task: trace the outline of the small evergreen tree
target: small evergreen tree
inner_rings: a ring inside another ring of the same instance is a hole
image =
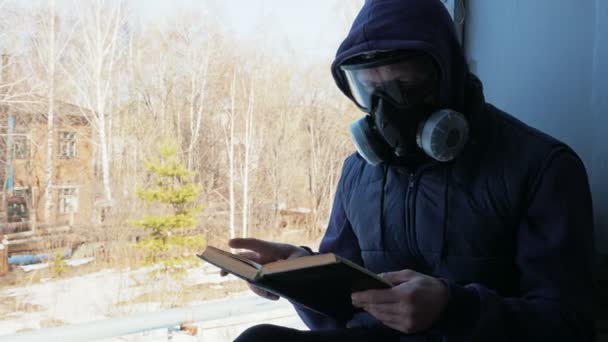
[[[145,165],[150,177],[150,184],[146,187],[137,189],[137,196],[145,202],[148,206],[158,204],[169,207],[170,211],[167,215],[148,215],[137,221],[131,221],[132,225],[143,228],[149,232],[148,236],[138,241],[137,246],[145,252],[145,263],[151,263],[162,262],[166,270],[175,270],[189,261],[195,260],[191,255],[205,247],[205,240],[202,235],[193,233],[198,222],[197,215],[202,211],[202,207],[196,205],[195,203],[201,191],[200,185],[193,182],[194,173],[188,170],[179,160],[177,156],[177,150],[172,144],[164,143],[159,149],[160,159],[147,161]]]
[[[52,261],[51,270],[52,274],[56,276],[57,277],[61,276],[67,272],[67,265],[63,259],[63,255],[62,251],[56,251],[54,254],[53,263]]]

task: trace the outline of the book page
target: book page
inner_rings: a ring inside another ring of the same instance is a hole
[[[251,260],[219,249],[211,246],[208,246],[203,253],[196,256],[238,277],[251,281],[255,280],[259,270],[261,269],[261,265]]]

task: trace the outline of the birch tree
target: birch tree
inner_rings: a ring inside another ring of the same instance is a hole
[[[47,123],[46,142],[29,141],[33,145],[45,145],[45,174],[42,182],[43,188],[36,201],[43,198],[43,219],[48,223],[51,219],[53,198],[54,152],[55,100],[57,96],[58,82],[58,69],[61,58],[64,54],[73,31],[63,30],[60,26],[60,17],[56,5],[55,0],[51,0],[40,7],[24,12],[14,8],[4,10],[1,3],[0,8],[7,17],[2,18],[2,33],[0,37],[4,46],[9,46],[14,50],[8,50],[2,57],[2,67],[3,81],[0,87],[2,95],[0,102],[6,105],[16,105],[24,109],[30,104],[39,105],[42,101],[46,106],[46,111],[40,114],[46,115]],[[33,172],[28,174],[28,179],[34,176]],[[32,182],[28,181],[28,186],[33,186]],[[23,123],[24,118],[18,120]]]
[[[45,94],[47,127],[46,132],[46,159],[44,185],[44,221],[50,223],[53,204],[53,194],[55,161],[55,104],[57,84],[57,69],[61,68],[60,64],[61,58],[65,53],[74,31],[72,30],[63,35],[59,24],[60,18],[57,12],[56,4],[56,0],[50,0],[47,5],[37,16],[37,25],[38,29],[35,33],[34,39],[32,39],[32,45],[34,52],[35,63],[38,65],[42,72],[41,78],[44,85],[43,93]]]
[[[207,56],[201,62],[196,56],[190,78],[190,92],[189,121],[190,135],[187,150],[187,166],[191,171],[194,167],[193,162],[195,150],[195,146],[197,146],[201,133],[201,129],[203,114],[205,106],[208,70],[209,64],[209,57]]]
[[[186,95],[186,124],[187,134],[183,137],[188,169],[192,170],[195,166],[194,161],[197,146],[200,140],[204,113],[206,109],[210,61],[213,49],[213,43],[209,39],[209,29],[206,23],[208,16],[204,13],[198,12],[194,15],[187,13],[179,13],[171,31],[167,34],[168,38],[177,37],[177,39],[168,40],[169,46],[174,46],[172,56],[174,60],[180,67],[175,69],[177,80],[185,80],[178,89]],[[182,139],[181,128],[182,124],[181,105],[175,109],[177,116],[177,122],[178,138]]]
[[[236,85],[237,81],[237,71],[234,69],[230,89],[229,102],[226,107],[225,120],[223,120],[222,126],[224,133],[224,138],[226,146],[227,159],[229,167],[227,180],[228,184],[229,200],[229,239],[236,237],[236,227],[235,223],[236,209],[235,186],[236,181],[235,162],[235,133],[236,105],[237,89]]]
[[[249,184],[251,169],[251,155],[255,145],[254,138],[254,131],[253,127],[254,121],[254,88],[253,81],[251,81],[251,85],[249,86],[248,103],[245,115],[244,150],[244,156],[242,166],[242,177],[243,181],[242,186],[242,237],[248,237],[249,209],[249,193],[250,189]]]
[[[50,0],[49,5],[49,14],[50,18],[48,48],[48,67],[47,71],[48,93],[47,126],[46,166],[44,200],[45,198],[44,211],[44,221],[48,223],[51,218],[51,209],[53,201],[52,192],[53,186],[54,164],[54,156],[53,149],[54,141],[55,95],[56,57],[55,53],[56,47],[56,26],[56,13],[55,0]]]
[[[113,112],[113,98],[119,95],[115,91],[120,70],[116,70],[120,60],[124,55],[126,41],[121,41],[120,30],[125,26],[126,10],[123,1],[94,0],[87,6],[83,7],[82,20],[78,28],[79,35],[70,60],[76,71],[75,75],[71,76],[72,85],[78,95],[78,99],[84,109],[90,107],[91,111],[83,110],[82,114],[93,128],[96,136],[96,142],[101,170],[104,200],[111,205],[113,201],[110,168],[111,159],[110,150],[111,123]]]

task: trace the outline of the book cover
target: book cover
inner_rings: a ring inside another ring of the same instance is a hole
[[[214,247],[208,246],[204,252],[198,256],[202,259],[222,269],[259,287],[312,310],[342,320],[348,320],[357,309],[352,306],[350,295],[354,292],[371,289],[391,288],[391,284],[372,272],[346,259],[331,253],[299,257],[294,259],[282,260],[262,265],[242,257]]]

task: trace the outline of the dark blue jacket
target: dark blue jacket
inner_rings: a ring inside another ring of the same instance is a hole
[[[418,49],[431,54],[438,62],[442,74],[441,94],[443,106],[464,112],[471,126],[472,136],[463,154],[453,162],[428,164],[414,171],[390,165],[371,166],[355,153],[345,160],[328,227],[319,252],[332,252],[354,261],[377,273],[410,269],[445,280],[450,290],[449,304],[440,321],[428,332],[413,336],[403,336],[403,340],[486,341],[593,341],[592,300],[593,221],[589,187],[584,166],[575,153],[566,145],[526,125],[485,102],[481,84],[468,70],[449,15],[439,0],[368,0],[355,21],[349,35],[339,49],[333,68],[334,76],[340,89],[350,97],[337,67],[345,59],[362,51],[394,49]],[[311,329],[380,324],[367,313],[357,314],[348,324],[297,307],[301,317]]]

